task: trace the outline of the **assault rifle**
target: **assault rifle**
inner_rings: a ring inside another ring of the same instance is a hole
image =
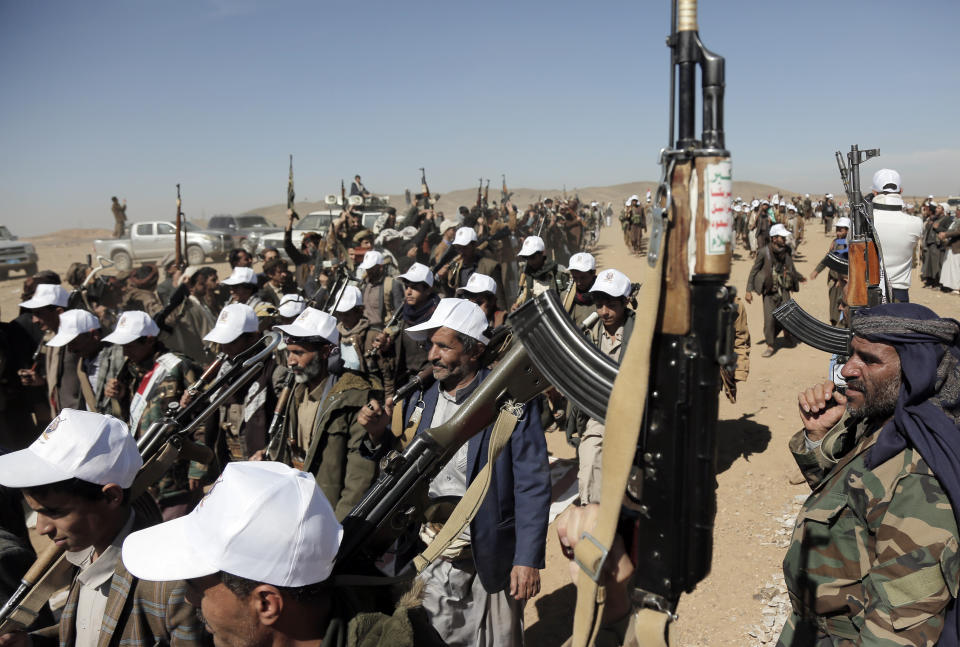
[[[512,197],[513,193],[508,191],[507,184],[505,178],[505,174],[502,174],[501,202],[501,207]]]
[[[476,203],[477,216],[482,214],[483,193],[482,195],[483,185],[483,178],[480,178],[479,182]]]
[[[176,184],[177,191],[175,225],[175,264],[178,269],[182,271],[185,267],[182,251],[183,244],[181,237],[182,221],[183,213],[181,209],[181,202],[180,183]]]
[[[221,358],[190,388],[199,394],[182,410],[176,402],[171,403],[164,418],[152,424],[136,443],[144,463],[130,488],[130,500],[142,504],[138,499],[171,468],[179,458],[207,463],[214,457],[211,450],[190,440],[193,432],[230,397],[257,376],[280,342],[280,335],[269,331],[258,343],[236,357],[232,367],[204,391],[200,392],[219,370]],[[28,628],[34,623],[41,608],[55,591],[68,584],[73,565],[64,558],[64,548],[53,545],[39,554],[37,560],[24,576],[18,588],[0,611],[0,635]]]
[[[844,259],[839,254],[829,253],[825,259],[825,264],[848,277],[845,298],[849,311],[846,316],[851,316],[857,309],[890,301],[889,282],[885,280],[885,271],[877,234],[861,191],[860,182],[860,165],[869,159],[879,155],[879,149],[862,150],[856,145],[852,145],[845,164],[842,155],[838,150],[835,154],[841,178],[851,209],[852,230],[848,234],[848,259]],[[849,329],[832,326],[820,321],[808,313],[794,300],[790,299],[774,311],[773,315],[787,331],[806,344],[829,353],[842,356],[848,355],[852,335]]]
[[[483,194],[482,205],[484,210],[488,207],[489,187],[490,181],[491,180],[487,179]]]
[[[427,182],[425,175],[425,170],[422,166],[419,170],[421,171],[421,189],[422,197],[424,201],[424,208],[429,208],[431,196],[430,191],[428,187]]]
[[[295,195],[294,186],[294,179],[292,159],[292,154],[289,155],[289,172],[287,190],[287,208],[291,216],[295,220],[299,218],[298,214],[294,210]]]

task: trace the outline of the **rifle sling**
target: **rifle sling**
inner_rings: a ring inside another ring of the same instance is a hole
[[[664,235],[659,242],[659,250],[651,276],[638,296],[634,331],[630,342],[624,350],[619,371],[608,403],[602,460],[602,481],[599,513],[593,533],[584,532],[574,549],[575,560],[581,569],[577,579],[577,598],[572,639],[572,647],[586,647],[593,644],[599,631],[605,605],[605,590],[600,584],[607,555],[614,541],[623,498],[636,450],[648,392],[652,345],[657,322],[663,278],[664,241],[668,238]],[[670,617],[665,613],[650,611],[656,614],[658,623],[644,623],[648,629],[639,644],[652,646],[665,645],[665,634],[662,628]],[[648,630],[661,623],[661,630]]]
[[[470,523],[476,515],[487,493],[491,480],[493,467],[497,458],[514,431],[522,414],[522,405],[516,406],[508,402],[500,411],[494,424],[489,442],[487,462],[474,479],[442,528],[427,547],[412,560],[417,572],[421,572],[440,555],[449,545]]]

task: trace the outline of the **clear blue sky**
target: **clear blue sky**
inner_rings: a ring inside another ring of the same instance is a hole
[[[431,188],[439,192],[472,186],[477,177],[506,177],[511,186],[538,188],[602,185],[657,178],[656,154],[667,138],[669,1],[367,2],[276,0],[188,0],[0,1],[0,190],[3,221],[25,235],[70,226],[111,226],[109,196],[127,197],[132,220],[172,217],[176,182],[183,184],[184,208],[193,218],[280,202],[284,196],[288,153],[294,154],[298,198],[317,200],[359,171],[374,191],[395,193],[418,184],[418,167],[426,166]],[[955,122],[960,89],[956,44],[960,5],[956,0],[844,2],[813,0],[803,2],[700,0],[700,31],[706,46],[727,58],[727,143],[733,155],[735,177],[810,192],[840,191],[832,153],[853,143],[882,149],[880,164],[901,170],[906,193],[960,193],[960,138]]]

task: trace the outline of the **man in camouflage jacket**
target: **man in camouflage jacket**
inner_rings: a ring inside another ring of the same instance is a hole
[[[783,568],[794,611],[780,637],[778,646],[929,645],[956,645],[960,633],[954,601],[960,582],[956,513],[950,502],[960,488],[960,466],[942,441],[956,435],[960,386],[957,321],[939,318],[926,308],[909,304],[890,304],[862,310],[854,317],[851,357],[840,373],[848,383],[845,395],[831,381],[811,388],[798,396],[804,429],[790,440],[790,448],[813,490],[799,514]]]

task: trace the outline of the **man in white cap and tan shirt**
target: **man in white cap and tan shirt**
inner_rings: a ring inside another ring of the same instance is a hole
[[[212,469],[192,462],[189,476],[191,489],[195,489],[210,481],[223,466],[232,461],[247,461],[267,444],[266,434],[276,403],[276,397],[272,385],[272,378],[276,367],[273,356],[266,360],[260,373],[244,387],[222,402],[216,415],[205,421],[195,439],[214,450],[218,465]],[[229,372],[234,366],[236,357],[256,344],[260,338],[258,320],[252,308],[245,304],[228,304],[222,310],[213,329],[204,337],[204,341],[216,344],[227,357],[214,380]],[[181,405],[186,406],[189,402],[189,394],[183,394]]]
[[[767,347],[761,355],[770,358],[776,351],[775,338],[782,328],[773,316],[773,312],[790,298],[790,293],[799,290],[799,283],[806,281],[805,277],[796,270],[787,242],[789,233],[784,225],[777,223],[770,228],[770,243],[759,250],[748,277],[746,293],[744,297],[747,303],[752,303],[752,291],[761,295],[763,300],[764,328],[764,337]],[[791,344],[793,339],[785,339],[786,343]]]
[[[136,445],[125,424],[114,417],[65,408],[29,448],[0,457],[0,485],[22,489],[27,505],[37,513],[36,531],[66,550],[66,559],[76,567],[77,574],[70,587],[67,601],[59,621],[59,644],[83,647],[103,645],[192,647],[202,645],[202,628],[190,605],[184,600],[185,584],[176,577],[165,583],[140,581],[121,562],[121,545],[130,532],[148,527],[152,521],[134,509],[128,493],[142,464]],[[25,633],[0,635],[2,647],[25,647],[31,643]],[[51,640],[35,634],[31,642],[36,646],[49,644]]]
[[[198,507],[186,517],[129,535],[123,545],[122,554],[125,566],[143,581],[187,580],[187,600],[197,607],[217,647],[242,647],[274,645],[340,645],[409,647],[424,645],[429,627],[415,600],[406,595],[391,616],[374,612],[360,613],[353,603],[357,597],[329,582],[343,531],[328,501],[310,475],[275,462],[231,463]]]
[[[473,521],[449,549],[419,575],[426,585],[423,603],[435,628],[449,646],[522,645],[524,602],[540,592],[539,570],[544,568],[545,547],[551,484],[538,398],[528,403],[517,427],[495,462],[490,489]],[[422,394],[413,394],[403,405],[402,423],[406,427],[417,409],[421,416],[415,433],[446,423],[490,373],[480,362],[486,343],[487,318],[477,305],[462,299],[443,299],[427,322],[408,328],[407,334],[430,341],[429,357],[436,382]],[[486,462],[492,426],[473,436],[441,470],[431,483],[428,494],[433,503],[451,502],[461,497]],[[370,425],[386,425],[386,417],[378,408],[363,413]],[[427,523],[421,536],[432,537],[438,528]]]
[[[571,317],[575,325],[580,326],[585,319],[595,312],[593,297],[590,291],[593,284],[596,279],[596,258],[588,252],[579,252],[571,255],[567,268],[571,278],[563,298],[563,304],[565,309]]]
[[[104,393],[105,386],[108,381],[117,377],[124,361],[122,347],[103,342],[100,321],[96,316],[86,310],[74,309],[61,313],[58,333],[45,344],[52,348],[66,347],[68,351],[77,354],[77,371],[82,407],[89,411],[119,415],[123,414]]]
[[[187,358],[167,350],[157,338],[159,330],[155,322],[144,311],[129,311],[121,314],[114,332],[104,338],[105,342],[122,347],[125,360],[116,378],[107,381],[103,393],[113,401],[111,406],[120,410],[134,438],[138,438],[154,423],[164,416],[171,402],[179,403],[185,390],[196,381],[198,373],[194,364]],[[179,460],[157,486],[157,499],[166,517],[183,515],[197,498],[190,489],[188,481],[189,461]]]
[[[561,268],[553,261],[547,259],[544,240],[538,236],[527,236],[524,240],[518,255],[519,260],[524,263],[519,282],[519,294],[512,307],[514,310],[527,301],[549,290],[554,290],[559,296],[566,287],[567,278]]]
[[[287,368],[294,372],[296,384],[287,404],[284,434],[289,440],[284,448],[282,461],[312,474],[335,510],[338,519],[343,519],[358,502],[376,477],[378,460],[391,448],[390,438],[381,443],[382,434],[369,434],[364,425],[358,421],[358,413],[367,406],[378,406],[383,397],[381,388],[359,373],[346,372],[339,377],[329,374],[328,359],[340,340],[334,316],[308,306],[291,324],[274,327],[284,334],[287,350]]]
[[[65,407],[74,408],[82,406],[77,375],[77,355],[64,347],[58,346],[44,350],[44,368],[42,373],[34,368],[20,369],[18,375],[23,386],[31,387],[47,385],[47,400],[50,404],[50,418],[55,417],[60,410]],[[60,322],[59,316],[68,308],[68,294],[62,286],[50,284],[39,284],[31,298],[19,304],[20,308],[30,313],[33,323],[41,328],[47,340],[58,332]]]
[[[626,275],[615,269],[607,269],[598,273],[590,291],[598,318],[595,324],[586,330],[593,344],[612,361],[618,364],[632,333],[634,321],[634,311],[628,307],[628,300],[633,288],[631,281]],[[602,446],[605,428],[602,422],[589,418],[579,412],[571,416],[572,432],[579,433],[578,456],[579,463],[578,476],[580,502],[584,504],[600,502]]]
[[[904,211],[901,178],[897,171],[890,169],[880,169],[874,175],[872,181],[872,216],[882,254],[886,279],[890,286],[894,302],[909,302],[909,291],[911,284],[913,262],[923,230],[923,222],[919,217],[910,215]]]
[[[392,292],[393,282],[392,277],[387,276],[387,266],[383,253],[376,250],[370,250],[365,253],[362,261],[358,267],[363,276],[359,288],[362,295],[363,315],[374,328],[382,328],[385,322],[390,319],[395,309]]]

